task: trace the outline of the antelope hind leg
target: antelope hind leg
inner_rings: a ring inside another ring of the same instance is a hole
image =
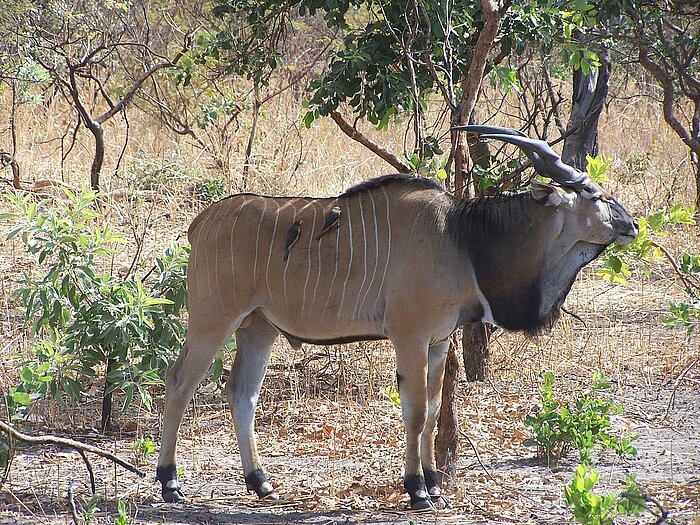
[[[255,410],[260,390],[267,368],[273,344],[279,332],[257,313],[252,313],[246,320],[243,327],[236,332],[237,349],[232,371],[226,383],[226,390],[236,432],[247,489],[253,491],[261,498],[274,499],[279,498],[264,474],[257,449],[254,427]]]
[[[165,378],[166,388],[165,407],[161,440],[161,448],[157,468],[157,479],[162,483],[162,496],[165,502],[176,502],[184,498],[181,486],[177,479],[176,452],[178,432],[184,412],[193,395],[194,391],[201,381],[209,367],[218,349],[222,347],[232,332],[227,325],[198,321],[196,316],[191,315],[185,344],[180,355],[168,371]]]
[[[434,448],[435,442],[434,435],[440,411],[442,398],[442,390],[446,360],[450,339],[430,346],[428,350],[428,382],[427,386],[428,404],[428,413],[425,427],[421,435],[421,462],[426,485],[429,495],[433,501],[440,501],[442,492],[439,485],[435,459],[435,452]]]

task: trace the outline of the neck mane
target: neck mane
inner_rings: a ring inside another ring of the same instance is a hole
[[[509,237],[525,231],[535,218],[535,207],[539,206],[529,192],[514,194],[504,194],[467,200],[458,203],[448,217],[448,230],[458,247],[465,248],[487,245],[502,237]]]

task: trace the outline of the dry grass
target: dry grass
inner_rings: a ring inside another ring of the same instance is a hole
[[[561,489],[571,470],[554,471],[527,462],[532,454],[522,447],[524,415],[534,407],[541,372],[555,371],[563,393],[584,389],[594,369],[603,370],[615,385],[615,397],[631,410],[621,423],[643,435],[646,450],[662,468],[657,476],[648,458],[637,465],[652,491],[674,512],[678,523],[698,523],[700,508],[697,482],[690,481],[698,458],[664,454],[653,447],[667,438],[678,446],[697,443],[697,426],[685,428],[696,419],[700,366],[685,374],[674,408],[664,415],[680,373],[700,358],[697,339],[660,327],[668,301],[682,296],[682,290],[666,264],[658,262],[647,277],[638,271],[627,287],[611,286],[595,276],[596,263],[582,272],[565,305],[586,323],[565,315],[552,332],[535,339],[497,332],[492,347],[489,383],[476,385],[463,384],[458,405],[462,430],[475,446],[489,473],[485,473],[464,438],[456,482],[448,492],[454,507],[439,516],[438,522],[484,521],[548,523],[568,520],[561,506]],[[347,522],[407,523],[407,515],[389,513],[403,498],[399,486],[403,439],[399,414],[379,392],[394,381],[393,353],[388,343],[362,343],[324,348],[307,346],[296,352],[279,342],[261,397],[258,424],[260,445],[272,478],[284,483],[283,493],[295,499],[286,507],[266,507],[243,495],[237,448],[222,395],[216,384],[201,388],[183,424],[180,445],[186,491],[195,497],[193,506],[176,509],[158,504],[159,490],[151,475],[143,481],[94,459],[100,491],[110,503],[104,504],[99,523],[107,523],[116,499],[128,499],[134,523],[185,523],[342,522],[342,509],[350,509]],[[222,177],[229,191],[331,195],[360,180],[389,171],[383,163],[340,133],[330,121],[317,121],[312,130],[299,129],[299,115],[290,102],[279,99],[262,118],[251,171],[245,179],[237,167],[228,172],[215,169],[211,158],[187,144],[179,143],[140,116],[132,117],[129,143],[117,174],[115,170],[125,131],[114,124],[105,132],[110,145],[103,180],[106,189],[123,188],[135,175],[159,166],[177,171],[178,176],[156,188],[147,201],[118,201],[105,210],[105,221],[143,243],[145,259],[159,253],[172,241],[183,242],[185,229],[202,205],[184,198],[188,175]],[[643,102],[611,104],[601,124],[601,151],[616,157],[609,187],[633,212],[642,215],[672,202],[692,203],[693,182],[688,155],[654,108]],[[71,453],[47,449],[19,454],[0,498],[0,523],[68,523],[65,494],[71,478],[80,497],[88,493],[82,463]],[[67,112],[24,107],[19,116],[20,141],[18,157],[25,180],[56,177],[77,188],[87,179],[91,142],[83,132],[67,161],[60,163],[60,137],[66,127]],[[137,406],[120,418],[121,432],[105,438],[90,432],[99,420],[99,401],[94,395],[77,407],[46,402],[33,408],[36,430],[77,435],[116,450],[153,472],[155,458],[139,458],[132,445],[140,437],[158,438],[163,397],[156,392],[156,406],[150,413]],[[10,294],[19,275],[32,264],[15,244],[1,241],[0,379],[4,389],[15,381],[20,359],[11,355],[30,353],[22,316]],[[671,253],[700,250],[696,228],[680,228],[663,241]],[[231,166],[241,167],[248,122],[243,122],[228,160]],[[117,268],[128,267],[137,247],[134,241],[117,258]],[[376,136],[399,152],[404,138],[398,133]],[[619,478],[620,464],[604,463],[607,484]],[[8,138],[0,135],[0,150]]]

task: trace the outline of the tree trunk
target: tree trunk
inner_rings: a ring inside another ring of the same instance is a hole
[[[581,69],[574,71],[573,82],[572,108],[562,152],[562,160],[580,170],[585,171],[587,164],[586,155],[596,156],[598,151],[598,123],[607,95],[611,64],[606,56],[600,55],[601,66],[590,70],[589,75],[584,75]]]
[[[109,379],[110,372],[113,370],[115,364],[115,360],[108,357],[105,374],[105,383],[102,402],[101,426],[102,432],[111,431],[112,429],[112,403],[113,393],[109,390],[112,384]]]
[[[439,484],[444,487],[455,473],[455,460],[459,443],[458,434],[458,422],[456,412],[456,391],[458,383],[458,375],[460,366],[457,351],[457,340],[453,337],[450,342],[446,365],[442,394],[442,403],[439,418],[439,431],[435,443],[437,468],[439,475]]]
[[[93,135],[95,142],[95,152],[90,173],[91,189],[97,191],[100,187],[100,176],[104,160],[105,150],[104,131],[101,125],[93,122],[93,125],[88,124],[87,126]]]
[[[455,392],[459,367],[454,341],[450,346],[445,374],[441,401],[442,405],[438,423],[438,434],[436,438],[436,452],[439,472],[441,472],[441,483],[446,482],[454,471],[454,459],[457,454],[459,444],[455,400]],[[461,81],[463,98],[459,107],[455,108],[451,117],[451,126],[463,124],[472,116],[483,78],[487,57],[495,39],[500,22],[500,15],[494,0],[480,0],[484,14],[485,24],[478,38],[476,47],[468,73]],[[466,134],[452,131],[452,142],[455,171],[455,189],[457,194],[467,198],[475,188],[470,179],[468,167],[469,151]],[[463,327],[464,331],[474,330],[471,324]]]
[[[489,338],[491,331],[491,327],[481,322],[467,324],[463,327],[462,342],[462,351],[465,373],[467,381],[482,381],[486,379],[487,374],[489,351]]]
[[[482,322],[469,323],[463,327],[462,340],[462,353],[466,377],[467,381],[480,381],[486,378],[488,363],[488,340],[490,333],[490,328]],[[469,162],[473,165],[487,166],[490,153],[487,143],[474,134],[462,133],[465,148],[463,152],[459,148],[463,144],[458,142],[458,149],[455,155],[455,165],[457,169],[457,159],[464,159],[465,164]],[[466,180],[460,181],[463,192],[459,194],[464,198],[482,197],[482,192],[478,188],[478,181],[468,174]],[[476,113],[473,111],[469,119],[470,124],[476,123]],[[460,179],[459,175],[456,175],[456,184]],[[462,171],[469,173],[465,166]]]

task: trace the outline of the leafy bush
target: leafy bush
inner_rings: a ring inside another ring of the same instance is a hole
[[[672,301],[669,306],[670,311],[670,315],[662,320],[663,324],[670,327],[677,327],[685,329],[689,335],[700,326],[700,255],[693,256],[685,252],[681,257],[678,269],[682,278],[686,294],[686,299],[682,301]]]
[[[397,408],[401,408],[401,401],[399,393],[397,388],[392,385],[387,385],[389,386],[384,387],[381,391],[382,396],[388,400],[392,407]]]
[[[1,216],[15,222],[7,238],[19,238],[36,261],[37,267],[24,275],[17,296],[24,307],[35,354],[20,371],[21,384],[11,391],[12,399],[17,405],[26,405],[34,398],[50,395],[57,399],[79,400],[89,382],[97,379],[102,368],[106,365],[103,411],[103,426],[107,425],[111,412],[111,394],[116,391],[123,394],[122,409],[126,409],[137,394],[147,408],[152,401],[147,387],[163,382],[160,374],[175,357],[183,343],[185,330],[179,315],[186,304],[185,277],[188,248],[171,246],[143,279],[133,275],[122,277],[103,269],[124,238],[100,223],[94,208],[99,194],[90,190],[76,195],[65,189],[65,200],[53,205],[47,200],[36,203],[31,195],[11,194],[7,197],[17,210]]]
[[[595,157],[588,155],[586,157],[587,163],[586,170],[589,177],[597,183],[604,183],[608,181],[607,170],[612,165],[613,157],[607,156],[602,154]]]
[[[601,495],[591,492],[599,480],[599,472],[595,470],[588,470],[585,465],[579,464],[569,485],[565,486],[564,493],[566,505],[573,508],[575,520],[584,525],[611,525],[617,515],[633,515],[638,516],[647,511],[646,501],[641,495],[633,475],[628,475],[625,480],[625,487],[620,493],[605,493]]]
[[[638,235],[632,243],[625,245],[612,245],[606,250],[604,258],[604,267],[597,273],[611,283],[626,284],[626,278],[631,275],[630,266],[631,261],[641,262],[645,274],[649,272],[647,263],[659,259],[665,255],[662,249],[658,243],[658,239],[668,234],[668,226],[682,224],[694,225],[693,211],[681,204],[677,204],[668,209],[655,212],[646,217],[638,217]]]
[[[604,375],[595,371],[591,388],[577,394],[572,403],[566,403],[556,397],[553,390],[554,374],[548,373],[543,374],[543,382],[539,389],[541,408],[534,414],[528,415],[525,419],[525,426],[530,430],[532,437],[525,440],[524,445],[537,447],[538,456],[547,460],[549,464],[554,464],[572,450],[579,451],[579,462],[589,462],[592,451],[596,445],[614,450],[620,455],[636,455],[636,450],[631,443],[638,437],[619,438],[612,436],[609,432],[611,425],[610,416],[622,413],[622,408],[611,401],[601,398],[599,394],[611,387]]]
[[[667,209],[655,212],[646,217],[638,218],[639,228],[638,235],[632,243],[623,246],[613,245],[606,250],[603,262],[603,268],[597,272],[602,277],[612,283],[626,284],[626,280],[631,274],[630,265],[634,262],[641,263],[642,272],[650,273],[648,262],[666,257],[682,283],[686,296],[684,300],[670,302],[669,307],[669,316],[663,320],[663,324],[670,327],[679,327],[685,329],[689,335],[700,326],[700,255],[695,255],[685,252],[677,260],[659,244],[658,240],[668,234],[668,228],[673,225],[682,224],[690,225],[695,224],[692,210],[679,203]]]

